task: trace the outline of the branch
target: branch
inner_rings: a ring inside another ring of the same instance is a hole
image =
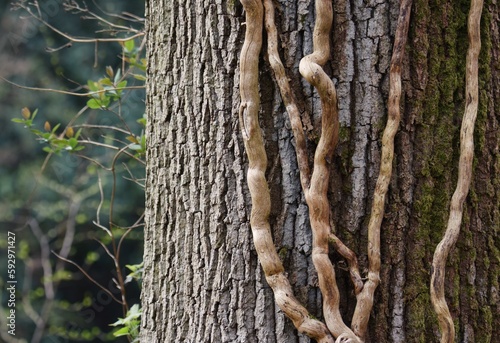
[[[145,32],[139,32],[129,37],[123,38],[77,38],[69,35],[63,32],[51,25],[46,21],[42,17],[38,3],[34,3],[35,7],[39,13],[37,16],[28,6],[20,6],[25,10],[35,19],[56,33],[72,42],[77,43],[91,43],[112,42],[125,42],[145,35]]]
[[[245,38],[240,57],[240,90],[241,102],[239,112],[240,126],[249,163],[247,175],[247,180],[252,202],[250,223],[256,250],[268,283],[273,290],[277,304],[292,321],[297,329],[302,332],[322,343],[334,343],[333,339],[324,324],[317,320],[311,318],[307,310],[298,301],[294,296],[290,283],[285,275],[283,266],[274,246],[268,217],[270,212],[270,195],[265,176],[267,160],[263,139],[259,125],[258,118],[260,103],[258,80],[258,72],[259,56],[262,44],[262,33],[263,9],[261,0],[240,0],[246,12],[246,29]]]
[[[391,178],[394,149],[394,138],[400,124],[401,68],[407,38],[412,0],[402,0],[400,5],[399,16],[396,31],[390,70],[388,109],[388,117],[382,140],[382,154],[379,175],[377,180],[368,228],[368,259],[369,265],[368,278],[361,293],[357,297],[357,304],[351,326],[356,334],[361,337],[365,336],[374,300],[374,293],[380,282],[380,268],[381,264],[380,251],[380,229],[384,214],[385,200]]]
[[[483,0],[472,0],[468,18],[468,29],[469,45],[466,62],[466,106],[461,128],[460,141],[460,154],[457,186],[451,200],[450,215],[444,236],[436,249],[433,257],[431,281],[431,300],[438,319],[441,332],[441,343],[452,343],[455,339],[455,331],[454,324],[445,299],[444,290],[445,267],[447,258],[451,249],[455,244],[458,238],[463,214],[463,206],[469,190],[472,174],[472,165],[474,149],[473,135],[478,106],[478,58],[481,46],[480,31],[480,22],[483,4]]]
[[[146,86],[138,86],[118,87],[110,89],[106,89],[95,91],[84,93],[79,93],[73,92],[54,89],[46,88],[30,87],[17,84],[5,78],[0,76],[0,79],[12,85],[21,89],[37,91],[49,92],[62,94],[75,96],[82,97],[88,97],[94,95],[103,93],[112,90],[116,90],[139,89],[144,89]]]
[[[112,292],[107,289],[107,288],[103,286],[89,275],[82,267],[73,261],[63,257],[57,254],[56,252],[52,251],[52,252],[57,258],[74,266],[92,282],[107,294],[114,300],[118,303],[124,306],[123,302],[115,297]]]

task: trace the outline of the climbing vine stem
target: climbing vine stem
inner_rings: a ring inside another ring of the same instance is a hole
[[[400,124],[401,74],[401,68],[407,39],[412,0],[401,0],[400,7],[391,61],[389,87],[388,110],[388,117],[382,140],[382,153],[379,174],[374,193],[370,218],[368,226],[368,259],[369,265],[368,278],[364,285],[362,292],[358,294],[356,307],[351,326],[356,334],[361,337],[365,336],[371,311],[374,303],[374,293],[380,282],[380,269],[381,265],[380,248],[380,232],[384,211],[386,196],[391,178],[394,152],[394,138]]]
[[[471,0],[471,5],[468,17],[468,32],[469,46],[466,59],[466,104],[460,132],[460,153],[457,185],[451,200],[450,213],[445,233],[437,247],[433,256],[431,282],[430,286],[432,304],[437,315],[441,332],[441,343],[451,343],[455,341],[455,330],[453,321],[445,299],[444,291],[445,271],[446,261],[450,251],[458,239],[462,219],[464,202],[469,191],[472,174],[472,165],[474,149],[473,134],[478,107],[478,58],[481,46],[480,31],[480,22],[483,5],[483,0]]]
[[[265,176],[267,164],[267,158],[258,119],[260,103],[258,81],[258,64],[262,41],[263,6],[261,0],[241,0],[246,13],[246,25],[245,40],[242,48],[240,62],[240,91],[241,101],[239,115],[241,130],[249,163],[247,175],[247,180],[252,202],[250,223],[257,253],[268,283],[273,290],[276,302],[280,308],[293,322],[297,329],[321,343],[334,343],[333,338],[324,324],[313,318],[294,296],[291,286],[284,272],[283,266],[274,246],[268,219],[271,204],[269,190]]]
[[[333,336],[337,343],[358,343],[363,341],[373,304],[374,294],[380,280],[380,229],[383,216],[385,199],[391,177],[394,151],[394,138],[400,123],[401,68],[407,37],[411,4],[412,0],[402,0],[396,33],[390,72],[389,112],[388,119],[382,142],[382,156],[379,176],[376,186],[369,228],[368,257],[369,263],[368,280],[363,284],[358,268],[357,257],[333,232],[330,222],[330,206],[327,196],[329,185],[329,170],[338,140],[339,125],[337,96],[335,86],[322,67],[330,59],[330,34],[333,17],[332,2],[328,0],[315,0],[316,19],[313,36],[313,52],[300,61],[299,72],[316,89],[321,101],[321,135],[315,152],[312,173],[310,169],[305,137],[299,112],[277,49],[278,43],[276,26],[274,20],[274,6],[271,0],[241,0],[246,13],[246,32],[240,60],[240,89],[241,101],[239,115],[241,130],[249,163],[247,180],[252,200],[252,209],[250,222],[257,252],[268,282],[274,292],[276,302],[299,330],[320,342],[333,342]],[[323,298],[323,313],[326,325],[310,317],[307,311],[293,296],[291,288],[273,243],[268,218],[271,204],[268,185],[265,176],[267,159],[258,119],[260,103],[258,77],[259,52],[262,46],[263,7],[264,2],[269,59],[286,108],[289,114],[292,129],[296,143],[296,151],[301,184],[309,210],[309,215],[313,236],[312,260],[318,274],[319,287]],[[358,301],[350,328],[344,323],[339,310],[340,297],[335,277],[335,271],[328,255],[330,244],[347,260]]]

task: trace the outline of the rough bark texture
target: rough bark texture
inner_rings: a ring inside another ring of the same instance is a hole
[[[250,200],[245,176],[247,165],[238,123],[239,91],[239,57],[245,29],[242,5],[236,0],[151,0],[146,4],[149,40],[147,210],[142,336],[142,342],[308,342],[278,310],[257,259],[249,226]],[[414,0],[408,44],[403,65],[402,123],[396,138],[396,155],[381,236],[382,268],[366,342],[438,342],[438,324],[430,303],[429,286],[431,257],[447,223],[450,200],[457,179],[459,129],[465,101],[464,75],[467,44],[466,21],[469,1]],[[380,141],[386,118],[390,59],[399,1],[333,1],[332,60],[324,67],[336,84],[339,99],[340,141],[332,163],[329,198],[338,236],[358,255],[362,274],[366,271],[367,222],[380,161]],[[476,124],[473,180],[464,211],[464,220],[460,236],[447,264],[445,292],[459,342],[494,342],[500,335],[500,53],[499,10],[496,0],[485,1],[481,25],[482,47],[479,62],[479,110]],[[301,189],[290,124],[265,55],[260,56],[261,123],[268,156],[267,176],[272,202],[270,221],[277,249],[298,299],[320,320],[322,300],[317,287],[317,278],[311,259],[311,237],[307,209]],[[297,72],[300,59],[312,51],[312,33],[315,17],[313,0],[291,1],[277,0],[277,27],[282,45],[278,47],[300,109],[310,114],[303,122],[311,153],[315,148],[320,127],[320,103],[317,93]],[[356,301],[344,259],[332,253],[341,295],[341,313],[349,323]]]

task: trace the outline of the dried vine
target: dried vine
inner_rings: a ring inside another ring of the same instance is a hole
[[[242,0],[246,15],[246,28],[245,39],[241,54],[240,65],[240,91],[241,101],[239,114],[242,133],[249,163],[247,180],[252,200],[252,208],[250,222],[255,246],[268,283],[273,290],[276,302],[286,315],[291,319],[298,330],[322,343],[334,343],[333,338],[323,323],[312,318],[307,311],[294,296],[289,281],[285,275],[283,266],[274,246],[270,229],[268,218],[270,210],[270,200],[269,189],[265,177],[265,172],[267,165],[267,159],[263,140],[258,121],[258,116],[260,100],[258,86],[258,65],[259,55],[262,44],[262,32],[263,10],[261,0]]]
[[[330,224],[330,205],[327,197],[329,177],[329,165],[338,140],[339,129],[337,95],[333,82],[322,68],[330,56],[330,33],[333,15],[331,0],[316,0],[316,20],[313,37],[313,53],[304,57],[300,62],[299,71],[308,82],[315,87],[321,99],[322,115],[321,136],[315,153],[313,172],[309,169],[305,135],[303,131],[300,115],[277,50],[278,41],[272,0],[263,0],[265,8],[265,22],[268,38],[268,55],[288,113],[296,143],[296,151],[301,183],[309,209],[309,214],[313,235],[313,246],[312,259],[318,274],[319,286],[323,296],[323,312],[327,326],[318,321],[310,319],[306,309],[293,297],[290,285],[284,274],[284,270],[273,243],[268,220],[270,209],[270,197],[265,175],[267,159],[258,121],[259,104],[258,81],[258,57],[262,43],[262,0],[242,0],[246,15],[246,34],[240,61],[240,84],[241,102],[239,115],[242,133],[249,161],[248,184],[252,199],[251,225],[255,244],[267,280],[275,294],[276,302],[300,331],[321,342],[333,342],[332,335],[337,338],[336,342],[363,342],[373,303],[374,293],[380,279],[380,228],[383,216],[385,199],[392,172],[392,164],[394,152],[394,137],[398,129],[400,120],[401,68],[408,30],[411,0],[402,0],[396,33],[390,73],[389,116],[382,143],[382,155],[380,173],[377,183],[369,226],[369,243],[368,250],[369,266],[368,281],[363,285],[359,271],[356,255],[333,234]],[[330,244],[347,260],[358,301],[351,326],[353,331],[343,322],[339,309],[339,295],[334,268],[328,256]]]
[[[277,49],[278,43],[278,38],[277,31],[274,19],[275,14],[274,7],[272,0],[264,0],[265,14],[265,23],[267,35],[269,61],[280,90],[283,101],[288,112],[296,144],[295,145],[302,189],[306,193],[309,189],[311,177],[309,168],[306,141],[299,112],[282,63]],[[336,236],[331,232],[329,238],[329,243],[347,260],[352,281],[354,285],[356,295],[360,292],[363,286],[360,274],[356,255]]]
[[[328,255],[329,249],[329,237],[331,233],[330,220],[330,208],[328,198],[329,164],[338,141],[338,134],[339,128],[337,94],[333,83],[329,76],[325,73],[322,67],[328,60],[330,56],[330,34],[333,17],[332,2],[328,0],[319,0],[315,1],[316,9],[316,21],[313,34],[313,53],[306,56],[300,61],[299,68],[300,73],[309,83],[315,87],[321,99],[322,117],[321,135],[314,157],[314,165],[309,188],[304,190],[305,198],[309,208],[309,216],[313,237],[313,243],[312,260],[318,275],[319,287],[323,296],[323,312],[328,329],[336,337],[341,337],[357,343],[358,339],[342,319],[339,309],[340,298],[335,276],[335,271]]]
[[[380,281],[380,268],[381,264],[380,251],[380,230],[384,212],[385,200],[391,178],[394,149],[394,138],[400,124],[401,68],[407,39],[412,0],[401,0],[400,9],[396,31],[390,70],[388,109],[388,117],[382,140],[382,153],[379,173],[374,194],[370,219],[368,226],[368,259],[369,263],[368,278],[361,293],[357,297],[357,304],[351,326],[356,334],[361,337],[365,336],[374,299],[374,293]]]
[[[444,290],[445,267],[447,258],[451,249],[455,244],[459,235],[463,212],[463,205],[469,190],[472,174],[472,164],[474,149],[473,134],[478,106],[478,58],[481,46],[480,31],[480,22],[483,4],[483,0],[472,0],[468,18],[468,31],[469,45],[466,62],[466,105],[461,128],[460,141],[460,154],[457,186],[451,200],[450,214],[445,233],[443,238],[436,248],[433,259],[431,282],[431,300],[439,322],[441,333],[441,343],[452,343],[455,339],[455,331],[454,324],[445,299]]]

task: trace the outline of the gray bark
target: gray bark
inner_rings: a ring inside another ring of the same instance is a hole
[[[246,161],[237,118],[239,102],[239,54],[244,36],[242,5],[234,0],[159,0],[147,2],[148,56],[148,142],[147,191],[143,294],[142,342],[310,342],[308,338],[298,334],[276,306],[254,251],[249,223],[250,199],[245,181]],[[415,1],[404,71],[403,121],[396,139],[396,160],[382,233],[382,282],[377,293],[367,342],[437,342],[437,322],[433,316],[428,293],[429,271],[433,250],[441,236],[456,174],[456,140],[463,108],[463,69],[466,46],[465,16],[469,6],[457,7],[452,1],[435,3]],[[357,253],[362,267],[366,266],[366,226],[380,158],[380,137],[385,123],[389,65],[398,9],[398,1],[356,1],[334,2],[332,61],[324,68],[335,81],[339,96],[341,136],[332,166],[331,195],[332,221],[340,238]],[[464,232],[450,262],[448,286],[452,312],[457,319],[459,342],[493,342],[500,334],[498,294],[500,205],[500,161],[498,124],[500,120],[499,66],[498,5],[487,1],[483,30],[491,33],[483,52],[482,97],[477,134],[485,141],[476,147],[478,169],[468,205]],[[311,259],[311,237],[307,208],[300,189],[292,132],[266,57],[262,54],[260,83],[262,104],[261,121],[269,159],[268,176],[272,204],[271,221],[275,242],[297,296],[315,317],[321,318],[321,300]],[[318,96],[297,71],[301,57],[311,52],[315,2],[309,0],[277,1],[277,13],[282,57],[301,110],[312,156],[319,132],[320,106]],[[348,324],[356,302],[342,259],[332,252],[342,296],[341,308]],[[445,16],[446,22],[436,20]]]

